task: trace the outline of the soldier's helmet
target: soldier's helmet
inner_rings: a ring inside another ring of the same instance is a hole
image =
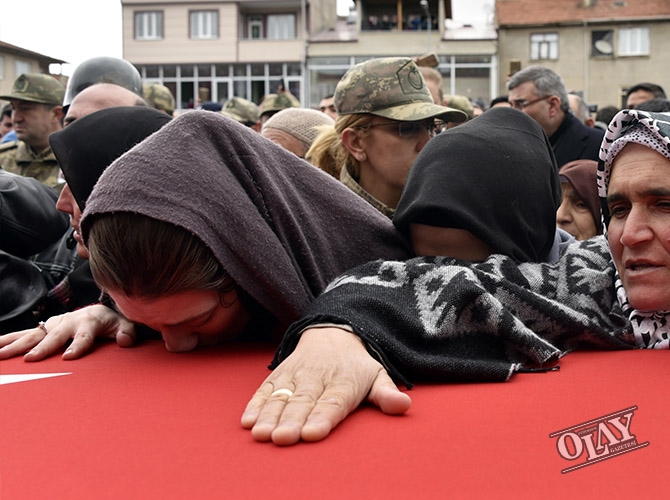
[[[101,56],[89,59],[81,63],[75,70],[68,81],[66,92],[62,103],[64,107],[69,106],[76,95],[86,88],[97,83],[109,83],[121,86],[133,92],[143,98],[142,82],[141,76],[137,69],[129,62],[123,59],[106,56]]]
[[[435,104],[418,68],[411,59],[400,57],[372,59],[358,64],[349,69],[338,83],[334,95],[334,103],[339,115],[360,114],[371,114],[399,121],[418,121],[430,118],[439,118],[451,122],[465,122],[468,116],[459,110]]]
[[[300,104],[299,100],[289,92],[287,91],[277,94],[267,94],[263,99],[259,107],[260,115],[262,116],[270,114],[274,114],[281,110],[294,107],[299,108]]]
[[[14,99],[52,105],[61,105],[65,89],[62,83],[55,78],[47,74],[31,73],[27,73],[19,76],[15,81],[9,94],[0,96],[0,98],[5,100]]]
[[[248,126],[254,126],[260,119],[259,107],[255,103],[237,96],[228,100],[224,105],[221,113],[232,118],[241,123]]]
[[[159,83],[152,82],[143,84],[143,92],[144,98],[150,106],[166,113],[172,117],[175,107],[175,99],[169,88]]]

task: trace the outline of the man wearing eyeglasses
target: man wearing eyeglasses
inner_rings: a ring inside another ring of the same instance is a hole
[[[560,76],[550,69],[538,66],[531,66],[514,74],[508,82],[509,101],[513,107],[529,115],[539,123],[550,141],[559,167],[569,162],[580,159],[588,159],[597,161],[604,131],[596,128],[586,126],[577,118],[571,112],[566,88]]]

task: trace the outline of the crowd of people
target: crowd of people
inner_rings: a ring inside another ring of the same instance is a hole
[[[173,116],[175,102],[166,86],[143,83],[132,64],[112,58],[95,58],[79,66],[65,87],[50,75],[22,74],[4,99],[9,101],[9,123],[3,112],[2,133],[13,129],[17,138],[0,147],[0,359],[22,355],[26,361],[37,361],[63,351],[63,359],[81,358],[99,338],[109,338],[126,348],[145,338],[161,338],[169,351],[182,352],[230,341],[271,341],[278,345],[271,372],[249,402],[241,421],[257,440],[284,444],[320,440],[365,399],[391,415],[407,412],[412,400],[397,387],[423,381],[504,381],[516,373],[551,369],[562,355],[576,349],[667,349],[670,345],[670,296],[665,285],[670,268],[670,119],[662,87],[644,82],[629,89],[627,108],[617,112],[602,130],[579,95],[569,93],[558,73],[535,65],[514,74],[508,82],[508,95],[494,99],[486,110],[461,96],[443,95],[440,78],[408,57],[371,59],[351,67],[317,109],[306,109],[284,88],[257,104],[240,97]]]

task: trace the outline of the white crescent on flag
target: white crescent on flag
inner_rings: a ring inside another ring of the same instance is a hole
[[[0,374],[0,385],[22,382],[47,378],[62,376],[71,374],[71,372],[66,372],[62,373],[53,373],[31,374]]]

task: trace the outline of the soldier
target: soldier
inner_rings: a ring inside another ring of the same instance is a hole
[[[0,117],[0,139],[4,139],[10,132],[13,132],[12,111],[11,104],[6,104],[2,109]],[[11,140],[16,140],[15,138]]]
[[[265,123],[270,117],[283,109],[294,107],[298,108],[301,107],[299,100],[288,91],[283,91],[276,94],[267,94],[263,99],[259,107],[260,111],[260,119],[261,123]]]
[[[175,99],[169,88],[159,83],[152,82],[152,83],[143,83],[143,90],[144,98],[150,106],[167,114],[172,117],[175,109]]]
[[[240,97],[233,97],[226,102],[221,112],[223,114],[249,127],[258,132],[261,130],[260,115],[259,107],[254,103]]]
[[[48,137],[51,133],[62,129],[63,111],[61,104],[66,90],[61,83],[50,75],[36,74],[21,74],[14,83],[10,94],[0,96],[0,99],[9,100],[12,107],[12,117],[18,140],[0,145],[0,165],[4,170],[28,177],[32,177],[51,187],[60,186],[58,163],[49,146]]]
[[[129,62],[123,59],[106,56],[101,56],[89,59],[83,62],[77,67],[68,81],[67,88],[62,103],[66,113],[75,96],[86,88],[99,83],[108,83],[118,85],[127,89],[140,97],[143,97],[142,84],[141,76],[137,69]]]

